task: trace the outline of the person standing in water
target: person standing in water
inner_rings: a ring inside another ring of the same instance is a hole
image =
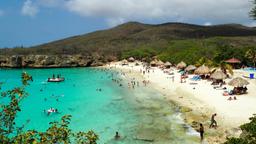
[[[116,140],[120,139],[120,136],[118,132],[116,132],[115,137]]]
[[[200,132],[200,137],[201,143],[203,141],[204,137],[204,128],[202,123],[200,123],[199,134]]]
[[[217,123],[215,119],[215,118],[217,115],[218,114],[214,113],[211,118],[211,123],[209,128],[215,127],[216,128],[217,127]]]

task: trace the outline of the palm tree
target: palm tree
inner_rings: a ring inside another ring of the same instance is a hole
[[[227,72],[231,74],[232,76],[234,72],[233,71],[233,67],[229,64],[228,64],[223,61],[219,63],[215,63],[211,60],[207,58],[203,57],[199,59],[195,64],[195,66],[200,67],[198,66],[205,65],[209,67],[210,67],[220,68],[221,69],[223,73],[227,74]]]
[[[233,67],[231,65],[224,62],[221,62],[219,65],[219,66],[221,69],[223,73],[227,74],[227,70],[232,76],[234,72],[233,71]]]
[[[198,67],[202,65],[207,65],[205,66],[212,67],[214,65],[213,61],[210,60],[210,59],[203,57],[201,57],[197,62],[196,60],[195,66]]]
[[[255,68],[256,62],[256,48],[255,47],[250,49],[246,52],[245,57],[249,59],[253,62]]]
[[[214,70],[211,72],[213,73],[218,69],[220,69],[223,73],[227,75],[229,72],[232,76],[234,74],[233,69],[233,67],[229,64],[228,64],[223,61],[219,63],[215,63],[214,66]]]

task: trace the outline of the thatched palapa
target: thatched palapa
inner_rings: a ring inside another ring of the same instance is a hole
[[[160,60],[156,62],[156,64],[157,66],[161,66],[165,64]]]
[[[210,77],[210,78],[218,80],[222,80],[226,78],[228,76],[221,71],[219,70],[217,71],[215,71]]]
[[[195,74],[203,75],[211,73],[210,72],[210,70],[207,66],[203,65],[201,66],[195,70]]]
[[[121,61],[122,65],[128,65],[128,61],[125,59]]]
[[[182,61],[179,63],[178,63],[176,67],[179,69],[184,69],[186,67],[186,63]]]
[[[196,69],[197,68],[193,65],[189,65],[189,66],[185,68],[185,71],[192,71]]]
[[[136,60],[132,57],[131,57],[127,60],[130,62],[134,62]]]
[[[230,85],[236,87],[242,87],[249,84],[250,83],[246,80],[240,77],[236,77],[238,78],[235,78],[228,83]]]
[[[172,64],[171,63],[167,61],[167,63],[166,61],[164,65],[166,68],[170,68]]]
[[[150,66],[156,66],[156,63],[158,63],[154,60],[150,62]]]

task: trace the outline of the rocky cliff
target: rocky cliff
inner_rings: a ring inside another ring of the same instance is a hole
[[[69,67],[82,67],[97,66],[101,66],[109,60],[110,61],[115,60],[115,58],[107,59],[103,58],[99,56],[98,57],[92,56],[72,55],[14,55],[10,56],[4,55],[0,55],[0,67],[19,68],[50,68]]]

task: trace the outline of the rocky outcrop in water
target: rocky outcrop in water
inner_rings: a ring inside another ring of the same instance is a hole
[[[97,66],[101,66],[108,61],[116,58],[103,58],[99,56],[92,56],[72,55],[16,55],[10,56],[0,55],[0,67],[20,68],[27,68],[25,67],[32,68],[52,68],[71,67],[82,67]]]

